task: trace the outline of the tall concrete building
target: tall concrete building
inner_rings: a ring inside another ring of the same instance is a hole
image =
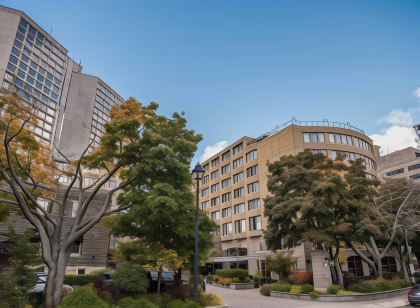
[[[60,148],[62,152],[74,158],[78,157],[93,138],[93,146],[98,145],[99,139],[103,131],[103,125],[109,118],[110,105],[122,103],[123,98],[104,82],[97,77],[82,74],[82,67],[70,58],[66,49],[35,22],[22,12],[0,5],[0,85],[4,88],[16,91],[21,94],[26,103],[34,106],[34,114],[38,120],[38,124],[34,129],[35,134],[42,140],[49,143],[53,148],[53,143]],[[60,159],[59,155],[55,152],[56,159]]]
[[[314,122],[302,122],[293,120],[258,138],[243,137],[202,163],[206,171],[200,187],[200,203],[202,208],[218,225],[218,229],[215,234],[217,247],[221,252],[221,256],[212,258],[212,267],[217,268],[227,268],[232,267],[247,268],[252,276],[257,270],[265,272],[265,257],[267,249],[263,236],[263,231],[266,227],[267,221],[264,215],[264,199],[269,193],[267,189],[267,180],[268,174],[267,163],[275,161],[285,155],[294,155],[306,149],[310,149],[314,153],[321,153],[333,159],[340,155],[344,155],[347,159],[352,160],[359,158],[363,159],[368,174],[372,177],[376,176],[376,164],[378,153],[371,140],[363,131],[348,124],[324,121]],[[312,270],[312,262],[322,261],[311,258],[311,245],[304,244],[294,249],[293,253],[297,261],[296,266],[298,270]]]
[[[102,80],[97,77],[83,74],[81,65],[72,60],[69,55],[68,50],[23,12],[0,5],[0,87],[19,92],[26,104],[33,106],[33,115],[39,120],[33,131],[39,139],[49,144],[53,152],[53,158],[59,162],[64,160],[55,149],[56,147],[69,158],[77,160],[90,143],[92,149],[97,146],[104,131],[104,123],[109,120],[109,112],[112,105],[121,103],[125,100]],[[67,270],[71,273],[84,273],[107,266],[109,239],[109,229],[98,225],[93,228],[75,243]],[[18,215],[12,214],[9,220],[6,224],[0,224],[0,231],[7,231],[7,224],[12,223],[18,231],[31,227],[27,221]],[[76,192],[72,192],[70,196],[69,207],[65,214],[66,228],[70,226],[77,205],[78,196]],[[7,237],[0,237],[0,264],[7,259]],[[105,192],[100,192],[94,199],[91,211],[99,210],[105,197]],[[115,187],[117,179],[112,179],[102,189],[106,190]],[[60,177],[59,182],[65,185],[68,179]],[[84,177],[87,184],[95,179]]]

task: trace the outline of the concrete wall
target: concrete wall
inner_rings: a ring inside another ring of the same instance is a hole
[[[71,158],[76,159],[81,155],[89,143],[92,120],[92,116],[94,107],[98,78],[78,73],[73,73],[71,79],[69,91],[67,99],[66,107],[64,111],[62,128],[59,143],[59,148]]]
[[[20,17],[21,16],[10,13],[6,11],[0,11],[0,87],[4,77],[6,68],[8,63],[16,34],[19,23]]]
[[[316,290],[325,291],[332,283],[332,279],[331,274],[330,267],[328,263],[329,257],[328,253],[323,251],[313,251],[311,255],[313,271],[313,275],[314,287]]]

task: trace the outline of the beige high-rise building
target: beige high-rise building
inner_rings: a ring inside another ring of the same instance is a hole
[[[263,236],[263,231],[266,227],[267,221],[264,215],[264,198],[268,195],[267,186],[267,180],[268,174],[267,163],[275,161],[285,155],[294,155],[309,148],[313,153],[323,153],[334,160],[340,153],[350,160],[362,158],[367,169],[367,173],[376,177],[376,163],[378,152],[372,141],[363,131],[348,124],[324,121],[306,122],[292,120],[272,131],[257,138],[243,137],[202,163],[206,171],[200,187],[200,207],[219,225],[216,234],[216,248],[221,250],[221,256],[212,258],[213,268],[227,268],[232,267],[247,268],[251,276],[258,270],[265,272],[264,258],[267,249]],[[297,270],[311,270],[310,245],[302,245],[294,249],[293,253],[297,258]]]

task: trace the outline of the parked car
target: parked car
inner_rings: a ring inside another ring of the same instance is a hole
[[[104,272],[106,273],[101,273],[96,279],[95,277],[94,285],[96,288],[101,289],[105,287],[112,286],[112,273],[110,272]]]
[[[28,291],[29,296],[35,300],[37,302],[41,304],[47,278],[47,274],[42,272],[43,273],[36,273],[36,278],[37,280],[35,286]],[[64,284],[63,287],[62,294],[64,295],[69,293],[73,291],[73,289],[71,286]]]
[[[174,286],[174,277],[172,272],[162,272],[160,284],[161,291],[165,291]],[[156,271],[151,271],[147,273],[147,276],[149,280],[149,285],[148,292],[155,292],[157,291],[158,279],[158,272]]]
[[[418,304],[420,304],[420,284],[417,284],[411,288],[408,293],[408,299],[411,306],[415,306]]]

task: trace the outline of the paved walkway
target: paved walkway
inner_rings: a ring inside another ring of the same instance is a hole
[[[387,308],[404,307],[408,305],[408,301],[406,296],[399,297],[381,300],[357,302],[337,303],[328,303],[311,301],[284,299],[259,295],[259,289],[241,290],[234,290],[213,286],[207,283],[206,292],[216,293],[220,295],[225,304],[226,304],[231,308],[275,308],[283,307],[288,308],[302,308],[307,307],[322,308],[320,307],[332,308],[336,307],[345,308],[355,307],[360,308]]]

